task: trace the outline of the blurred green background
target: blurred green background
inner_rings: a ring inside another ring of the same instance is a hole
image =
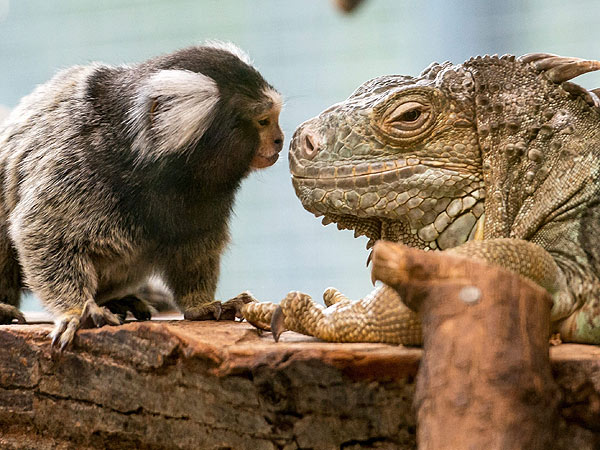
[[[19,99],[63,67],[97,61],[117,64],[140,61],[154,55],[210,39],[229,40],[246,49],[261,72],[287,99],[281,120],[286,136],[286,148],[295,127],[331,104],[343,100],[363,81],[382,74],[397,73],[416,75],[434,60],[461,62],[476,54],[544,52],[600,59],[600,1],[525,0],[521,1],[367,0],[353,15],[343,15],[327,0],[153,0],[0,0],[0,105],[13,108]],[[353,298],[365,295],[370,289],[364,238],[354,239],[350,231],[338,232],[333,224],[323,228],[319,220],[303,210],[294,194],[289,178],[285,154],[276,165],[262,172],[252,174],[244,183],[237,199],[232,225],[232,242],[224,258],[217,297],[228,298],[248,289],[262,300],[280,301],[289,290],[302,290],[319,299],[323,290],[331,284]],[[588,74],[577,81],[589,88],[600,87],[600,75]],[[22,309],[29,310],[41,308],[29,298]]]

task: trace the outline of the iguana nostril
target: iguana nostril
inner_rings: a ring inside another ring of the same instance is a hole
[[[302,151],[303,149],[303,156],[307,159],[313,159],[320,150],[319,145],[318,139],[313,135],[307,132],[304,137],[303,142]]]

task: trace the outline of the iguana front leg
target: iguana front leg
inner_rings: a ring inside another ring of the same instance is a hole
[[[418,316],[405,305],[394,290],[386,286],[382,286],[363,299],[356,302],[341,301],[325,308],[312,301],[308,295],[292,292],[280,304],[281,316],[275,318],[273,326],[275,335],[286,329],[308,334],[327,341],[346,342],[382,342],[409,345],[417,345],[421,343],[421,331]],[[505,238],[479,241],[471,241],[445,252],[479,259],[505,268],[531,279],[549,291],[553,296],[555,303],[554,310],[559,311],[572,307],[571,297],[567,294],[564,276],[551,255],[538,245],[522,240]],[[385,282],[393,278],[394,273],[401,268],[401,261],[388,257],[384,258],[374,257],[373,268],[379,279]],[[385,246],[379,245],[377,249],[382,250]],[[385,245],[400,245],[386,242]]]
[[[519,239],[507,238],[469,241],[459,246],[446,250],[445,253],[454,254],[475,258],[497,265],[517,273],[532,280],[547,290],[555,297],[566,289],[564,276],[552,256],[540,246],[532,242]],[[567,300],[560,298],[561,301]]]

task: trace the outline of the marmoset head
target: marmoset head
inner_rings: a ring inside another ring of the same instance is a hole
[[[252,168],[265,168],[275,163],[283,146],[284,135],[279,125],[279,116],[282,105],[281,96],[261,75],[252,65],[249,58],[242,50],[229,43],[210,43],[204,46],[192,47],[152,59],[133,69],[137,74],[134,78],[135,94],[128,113],[128,128],[138,160],[160,161],[169,155],[182,156],[209,170],[214,170],[217,176],[235,176]]]

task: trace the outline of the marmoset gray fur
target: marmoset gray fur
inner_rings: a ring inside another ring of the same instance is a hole
[[[173,292],[175,301],[187,319],[198,320],[220,317],[221,305],[214,300],[221,254],[228,240],[228,223],[236,191],[242,179],[253,169],[274,165],[283,146],[283,135],[278,122],[282,98],[251,64],[247,56],[232,44],[214,43],[184,49],[131,66],[86,65],[67,68],[23,99],[0,127],[0,322],[9,323],[23,318],[18,310],[20,290],[29,288],[54,315],[57,323],[52,333],[53,344],[67,347],[79,327],[119,324],[118,316],[102,305],[112,303],[117,314],[137,309],[135,295],[151,276],[158,275]]]

